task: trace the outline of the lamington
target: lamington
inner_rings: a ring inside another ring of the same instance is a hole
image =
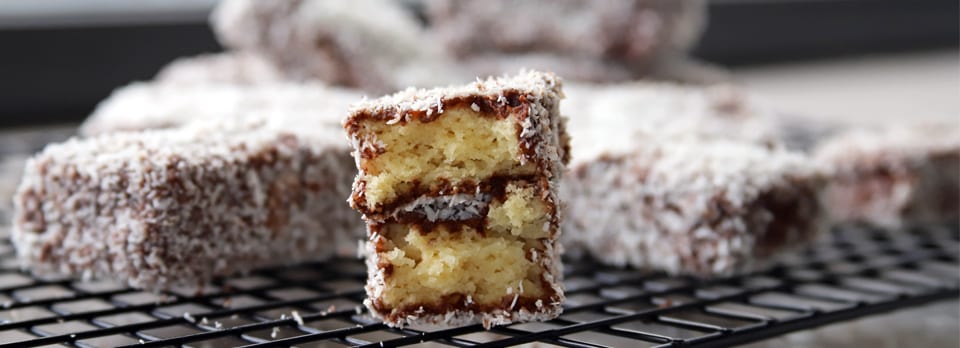
[[[61,275],[122,280],[134,287],[155,290],[181,286],[204,286],[214,277],[245,272],[257,268],[311,260],[325,260],[335,253],[340,240],[351,239],[355,245],[358,217],[342,200],[350,192],[347,184],[355,173],[351,159],[343,156],[342,133],[337,129],[315,129],[298,133],[274,129],[269,124],[232,121],[191,126],[178,129],[112,133],[50,145],[28,161],[14,203],[12,240],[24,267],[39,275]]]
[[[214,132],[220,132],[220,128],[253,127],[261,123],[267,126],[264,131],[296,133],[303,137],[322,137],[316,141],[325,143],[330,156],[340,156],[339,162],[351,163],[350,146],[342,137],[341,122],[351,104],[363,98],[363,94],[354,90],[327,86],[317,82],[265,82],[254,84],[241,83],[230,77],[228,81],[199,79],[193,82],[156,80],[148,82],[136,82],[119,88],[97,106],[95,110],[81,126],[79,132],[81,136],[92,137],[111,133],[207,126]],[[358,218],[351,221],[354,238],[338,240],[338,254],[342,256],[356,254],[357,240],[364,238],[364,224]],[[348,191],[356,171],[353,165],[341,168],[347,172],[336,175],[341,181],[336,184]],[[331,215],[356,215],[346,203],[331,206]],[[302,130],[317,130],[308,133]]]
[[[414,14],[397,1],[385,0],[356,0],[352,1],[300,0],[272,1],[246,0],[227,0],[219,3],[211,15],[211,27],[222,45],[235,51],[256,52],[266,58],[288,78],[297,80],[317,79],[333,85],[350,87],[378,93],[394,92],[419,79],[436,79],[440,82],[457,73],[457,69],[447,69],[442,73],[437,73],[437,68],[443,68],[441,49],[429,43],[424,35],[422,26]],[[472,76],[462,76],[452,81],[468,81]]]
[[[885,127],[852,129],[838,134],[823,141],[814,151],[816,161],[831,172],[827,193],[827,199],[833,219],[843,222],[858,222],[893,228],[911,224],[930,223],[956,223],[960,217],[960,127],[955,124],[890,125]]]
[[[564,227],[564,244],[579,253],[586,252],[605,264],[703,277],[723,276],[753,270],[764,265],[779,253],[814,239],[822,229],[824,220],[820,199],[824,178],[804,155],[740,140],[696,136],[663,138],[652,135],[636,135],[634,144],[592,156],[574,151],[575,160],[564,179],[561,196],[568,205]],[[570,135],[578,142],[603,141],[596,138],[579,137],[576,131]]]
[[[388,325],[437,324],[456,325],[481,322],[487,327],[510,322],[551,319],[560,314],[563,297],[558,239],[561,218],[557,187],[567,158],[567,139],[559,111],[562,94],[561,80],[552,73],[526,71],[512,77],[491,78],[464,86],[432,89],[408,89],[389,96],[357,103],[344,123],[359,171],[349,204],[363,214],[369,232],[365,250],[369,275],[365,305]]]
[[[426,0],[425,15],[430,26],[429,33],[435,38],[435,42],[453,56],[461,59],[490,54],[547,54],[560,57],[592,59],[621,65],[632,72],[628,77],[636,78],[648,72],[653,63],[669,53],[686,51],[699,37],[703,22],[704,2],[699,0],[619,0],[598,2],[586,0],[494,0],[478,2],[462,1]],[[626,78],[611,76],[615,81]]]
[[[776,114],[760,100],[746,91],[730,85],[690,86],[668,83],[633,82],[607,85],[573,84],[564,87],[569,97],[564,102],[562,113],[570,116],[569,127],[573,161],[561,187],[562,198],[567,205],[562,241],[571,256],[587,255],[608,264],[707,277],[733,274],[761,266],[777,253],[816,236],[824,219],[819,200],[823,183],[822,174],[805,154],[784,150],[774,118]]]

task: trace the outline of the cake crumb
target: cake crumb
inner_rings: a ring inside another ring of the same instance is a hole
[[[291,313],[293,318],[298,324],[298,325],[302,326],[304,325],[304,321],[298,311],[295,310]]]

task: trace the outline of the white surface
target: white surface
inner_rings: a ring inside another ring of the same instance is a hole
[[[948,120],[960,124],[960,55],[956,50],[936,52],[870,56],[803,63],[798,63],[734,69],[734,77],[751,91],[775,105],[781,111],[803,116],[846,123],[871,123],[900,120],[917,121]]]

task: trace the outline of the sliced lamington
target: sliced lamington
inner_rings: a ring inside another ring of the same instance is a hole
[[[938,125],[893,125],[880,129],[864,129],[852,130],[838,134],[826,140],[816,148],[815,159],[832,173],[827,198],[833,218],[840,221],[852,221],[870,223],[882,226],[895,227],[911,223],[933,223],[956,222],[960,215],[960,128],[955,124]]]
[[[267,266],[309,260],[322,260],[334,254],[338,240],[355,237],[357,214],[341,207],[349,189],[344,185],[355,172],[349,158],[344,158],[340,132],[319,130],[309,136],[271,129],[263,124],[244,127],[231,123],[218,126],[189,127],[182,129],[109,134],[50,145],[28,161],[16,198],[12,239],[23,265],[37,274],[56,274],[100,278],[116,278],[138,288],[161,289],[179,285],[205,285],[211,278]]]
[[[560,313],[563,294],[557,241],[560,221],[557,187],[566,158],[566,138],[559,113],[559,101],[563,97],[560,80],[550,73],[526,72],[514,77],[493,78],[464,86],[423,90],[412,89],[355,105],[344,125],[353,146],[356,163],[360,171],[354,183],[351,205],[363,214],[368,226],[367,260],[369,273],[367,307],[390,325],[423,324],[460,324],[480,322],[487,326],[519,321],[552,319]]]
[[[592,157],[579,157],[575,147],[571,170],[565,177],[561,195],[568,207],[564,224],[564,245],[589,252],[594,258],[609,264],[665,271],[669,273],[708,276],[728,275],[753,269],[777,253],[813,239],[821,229],[823,214],[819,200],[823,179],[807,158],[801,154],[741,141],[700,137],[660,138],[650,136],[629,146]],[[603,141],[597,138],[582,139],[577,141]]]

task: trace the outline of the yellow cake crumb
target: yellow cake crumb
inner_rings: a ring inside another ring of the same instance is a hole
[[[453,294],[468,295],[478,304],[499,304],[504,296],[516,294],[535,297],[543,294],[539,266],[526,258],[526,241],[507,235],[484,236],[471,228],[463,225],[459,231],[449,231],[443,226],[425,234],[403,225],[391,225],[387,237],[394,242],[395,248],[383,254],[383,258],[392,264],[392,274],[386,279],[387,285],[382,300],[385,305],[394,308],[426,303],[435,303],[444,296]]]
[[[391,265],[391,273],[386,278],[387,285],[382,300],[386,306],[396,308],[421,303],[433,303],[447,295],[470,296],[471,301],[483,305],[500,305],[504,297],[518,295],[535,297],[543,295],[544,290],[540,276],[543,270],[530,255],[543,252],[543,242],[549,238],[549,231],[546,227],[548,212],[535,188],[524,182],[512,182],[507,185],[505,199],[491,202],[483,234],[468,225],[455,226],[453,231],[446,225],[437,225],[432,231],[421,231],[419,225],[389,224],[384,232],[388,243],[380,256]]]
[[[549,230],[546,225],[549,212],[542,200],[535,196],[536,192],[534,188],[529,186],[521,186],[516,183],[509,183],[506,189],[507,197],[503,202],[491,202],[487,218],[487,229],[503,233],[507,233],[527,239],[549,238]]]
[[[389,202],[412,188],[412,182],[419,182],[426,185],[436,184],[447,179],[452,185],[464,180],[481,181],[493,175],[533,174],[536,170],[532,163],[521,164],[517,120],[512,116],[500,119],[474,111],[469,107],[458,107],[445,110],[441,117],[429,122],[412,121],[406,124],[387,124],[382,121],[367,121],[364,126],[383,152],[373,158],[365,159],[363,165],[366,170],[364,178],[366,206],[371,209],[379,203]]]

